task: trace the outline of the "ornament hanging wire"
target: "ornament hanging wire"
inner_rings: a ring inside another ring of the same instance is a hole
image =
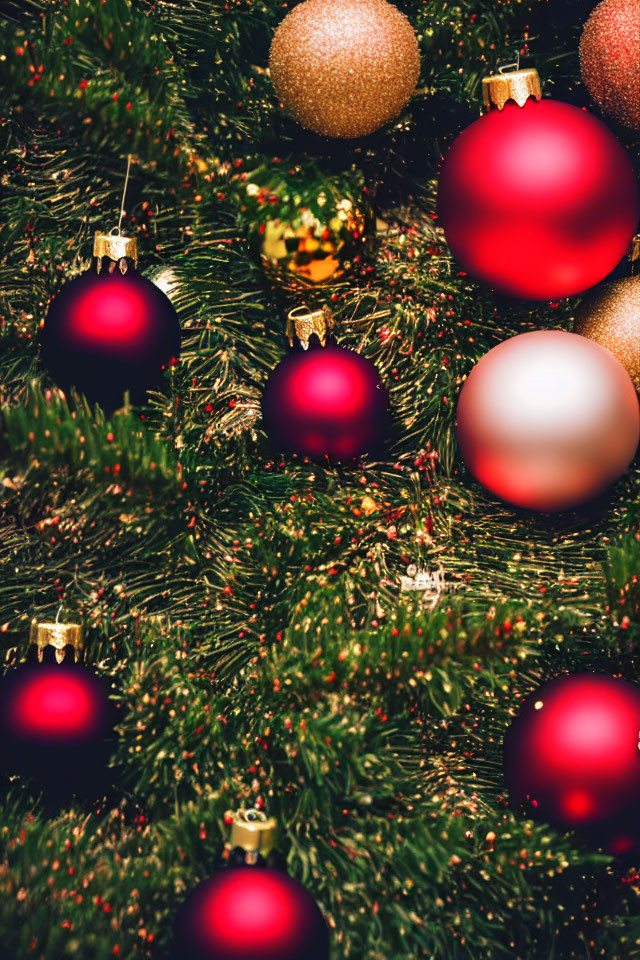
[[[101,273],[103,260],[108,260],[108,270],[111,274],[118,267],[122,275],[126,274],[128,268],[127,259],[131,259],[137,267],[137,242],[135,238],[122,235],[121,226],[125,210],[125,205],[132,160],[132,156],[130,153],[127,158],[127,165],[120,207],[118,225],[113,227],[108,233],[95,232],[93,254],[97,259],[97,272]]]
[[[497,66],[497,70],[499,74],[503,74],[507,71],[513,70],[518,71],[520,70],[520,60],[521,56],[519,48],[515,52],[516,61],[500,61]]]
[[[132,159],[132,155],[129,153],[127,160],[127,166],[122,196],[119,218],[117,227],[113,228],[111,232],[119,236],[121,232],[121,225],[125,210],[125,203]]]

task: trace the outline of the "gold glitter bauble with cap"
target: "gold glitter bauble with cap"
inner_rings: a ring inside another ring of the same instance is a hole
[[[370,134],[398,115],[409,100],[415,88],[420,70],[420,57],[416,35],[408,19],[394,6],[384,0],[306,0],[293,9],[278,27],[271,45],[269,64],[273,85],[286,110],[304,126],[324,136],[348,138]]]
[[[583,80],[592,97],[603,110],[621,123],[631,128],[640,129],[640,0],[604,0],[593,11],[584,28],[580,44],[580,57]]]
[[[640,275],[615,281],[607,284],[582,302],[578,312],[575,332],[596,342],[608,349],[622,363],[637,389],[640,389]]]

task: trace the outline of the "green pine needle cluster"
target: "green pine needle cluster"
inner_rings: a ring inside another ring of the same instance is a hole
[[[457,454],[453,428],[459,387],[478,358],[509,335],[543,327],[571,328],[575,301],[539,308],[494,299],[457,271],[436,224],[435,197],[440,153],[476,114],[480,78],[519,49],[539,66],[555,96],[583,103],[576,50],[586,6],[565,0],[404,0],[398,4],[417,27],[423,65],[418,95],[397,122],[362,143],[329,144],[304,133],[282,113],[266,73],[270,37],[293,3],[278,0],[10,0],[2,6],[0,53],[2,190],[0,194],[0,631],[7,670],[24,654],[30,619],[57,615],[85,623],[89,663],[108,680],[122,713],[114,765],[118,791],[103,804],[75,804],[52,814],[22,781],[3,784],[0,830],[0,957],[4,960],[159,960],[168,956],[173,914],[189,889],[212,872],[224,847],[223,814],[242,805],[263,805],[280,820],[280,843],[291,873],[313,892],[331,927],[333,960],[633,960],[640,957],[639,878],[575,837],[529,821],[508,806],[501,769],[501,741],[523,695],[565,670],[596,669],[639,681],[640,609],[637,464],[602,502],[553,519],[519,512],[490,498],[466,473]],[[127,155],[133,156],[123,227],[138,238],[141,270],[168,290],[184,331],[181,359],[145,407],[126,407],[109,418],[79,397],[63,398],[38,361],[38,334],[52,296],[89,264],[92,234],[117,222]],[[286,351],[285,313],[304,301],[332,308],[339,340],[373,359],[390,391],[397,429],[383,460],[332,466],[273,456],[262,431],[259,400],[268,375]],[[283,219],[303,204],[322,214],[321,192],[375,211],[375,236],[353,271],[314,291],[266,274],[256,248],[261,226],[275,210]],[[399,585],[408,565],[442,572],[448,588],[435,606]],[[640,143],[621,131],[635,163],[640,161]]]

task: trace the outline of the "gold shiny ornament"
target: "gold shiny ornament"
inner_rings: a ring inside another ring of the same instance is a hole
[[[82,628],[80,624],[51,622],[44,623],[32,621],[30,631],[30,645],[37,647],[37,659],[42,662],[46,647],[50,646],[54,649],[56,662],[60,665],[65,657],[65,647],[70,646],[73,650],[75,661],[83,647]]]
[[[596,342],[610,351],[622,364],[631,378],[636,388],[640,390],[640,275],[614,281],[606,285],[583,301],[578,311],[575,332]]]
[[[264,221],[260,245],[262,258],[268,271],[275,277],[295,277],[305,285],[318,285],[337,279],[351,268],[354,259],[361,251],[370,234],[371,211],[358,207],[349,199],[343,198],[320,207],[321,215],[304,206],[300,206],[286,219],[275,218]]]
[[[420,55],[415,33],[408,19],[394,6],[384,0],[306,0],[294,8],[278,27],[272,41],[269,62],[270,74],[276,92],[288,112],[305,127],[324,136],[346,138],[368,135],[398,115],[409,100],[416,86],[420,71]]]

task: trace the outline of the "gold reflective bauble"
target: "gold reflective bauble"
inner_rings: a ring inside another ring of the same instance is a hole
[[[260,225],[260,250],[263,261],[269,273],[277,278],[294,277],[304,284],[316,285],[339,279],[352,265],[354,258],[363,252],[363,247],[371,232],[372,213],[367,209],[357,208],[351,200],[343,199],[333,203],[328,202],[326,218],[301,205],[288,219],[268,219]]]
[[[409,100],[416,86],[420,70],[420,55],[415,33],[407,17],[385,0],[306,0],[293,8],[278,27],[272,41],[269,60],[270,74],[276,92],[288,112],[306,128],[328,137],[350,138],[368,135],[397,116]]]
[[[578,311],[575,332],[596,342],[610,351],[622,363],[637,389],[640,389],[640,275],[618,280],[607,284],[583,301]]]

